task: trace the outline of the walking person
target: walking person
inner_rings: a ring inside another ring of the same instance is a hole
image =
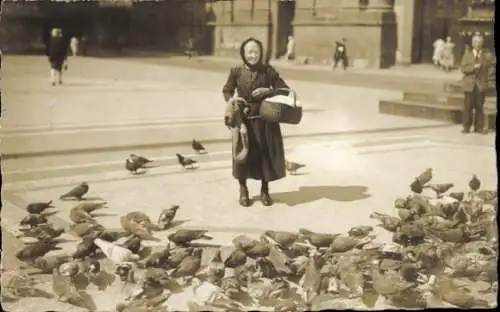
[[[342,63],[344,70],[346,70],[348,65],[348,60],[346,46],[346,39],[342,38],[340,42],[336,40],[336,45],[333,60],[333,67],[334,71],[336,69],[339,62],[340,61],[342,61]]]
[[[66,63],[68,51],[68,43],[63,37],[62,30],[59,28],[53,28],[51,31],[51,35],[49,43],[48,52],[48,58],[50,63],[51,69],[50,73],[51,77],[52,85],[55,86],[57,79],[57,83],[62,84],[62,70],[64,65],[65,70],[68,68]]]
[[[462,133],[466,134],[470,132],[471,125],[474,125],[474,132],[485,134],[489,131],[485,127],[484,105],[486,89],[488,88],[489,78],[493,69],[493,57],[492,53],[483,48],[484,38],[479,35],[475,35],[472,39],[472,49],[467,50],[464,55],[461,64],[461,70],[463,74],[464,106],[462,117],[463,121],[463,128]]]
[[[247,207],[251,204],[247,184],[247,179],[261,180],[260,200],[264,206],[270,206],[273,202],[269,194],[269,182],[285,178],[285,161],[283,141],[279,123],[266,121],[255,117],[259,115],[260,104],[263,99],[277,94],[276,88],[289,88],[275,69],[262,61],[264,50],[261,42],[254,38],[249,38],[243,42],[240,48],[240,54],[243,64],[233,67],[222,90],[225,101],[228,102],[228,109],[224,118],[226,126],[234,128],[236,116],[242,116],[242,124],[247,128],[248,148],[248,153],[243,160],[238,161],[233,149],[233,175],[239,182],[240,193],[239,202],[241,206]],[[236,91],[238,96],[246,100],[249,105],[240,115],[236,115],[237,111],[231,104],[231,100]]]
[[[454,68],[455,64],[455,60],[454,53],[455,43],[452,42],[452,38],[448,35],[442,49],[442,59],[441,63],[442,67],[445,72],[449,72]]]

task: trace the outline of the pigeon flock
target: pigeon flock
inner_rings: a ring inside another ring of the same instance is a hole
[[[276,311],[298,311],[340,308],[370,309],[375,301],[381,300],[391,307],[410,308],[424,308],[452,306],[462,308],[491,308],[497,303],[483,298],[497,293],[498,232],[496,220],[497,206],[497,191],[482,190],[479,178],[474,174],[465,192],[451,192],[454,184],[433,184],[433,169],[427,169],[410,183],[410,195],[394,200],[394,216],[374,211],[369,216],[377,221],[379,227],[392,233],[392,244],[379,243],[373,226],[363,225],[355,226],[345,233],[318,233],[302,228],[295,232],[266,230],[256,239],[242,235],[234,237],[231,248],[207,244],[213,239],[207,230],[176,229],[174,220],[180,207],[176,205],[162,211],[155,221],[143,212],[135,211],[120,217],[121,230],[108,229],[99,223],[97,212],[108,208],[105,201],[84,200],[90,186],[84,182],[60,196],[61,200],[78,200],[70,212],[70,229],[54,228],[46,211],[55,207],[52,201],[27,204],[27,216],[20,221],[24,235],[37,239],[35,243],[27,243],[16,255],[18,259],[44,274],[52,274],[54,295],[60,300],[95,312],[95,307],[88,306],[80,291],[92,283],[102,292],[111,284],[134,285],[126,300],[116,306],[116,312],[169,311],[169,298],[191,286],[194,292],[209,289],[210,294],[201,302],[190,302],[188,310],[199,311],[213,310],[230,311],[263,310]],[[59,249],[60,235],[67,231],[80,238],[75,250],[69,254],[50,255],[51,251]],[[152,161],[132,154],[127,161],[127,169],[133,172]],[[178,154],[179,162],[183,167],[191,166],[196,162]],[[155,250],[142,244],[147,241],[162,242],[169,241]],[[293,174],[304,165],[287,162],[287,170]],[[207,153],[202,145],[193,140],[193,147],[201,153]],[[431,189],[436,196],[425,196],[424,189]]]

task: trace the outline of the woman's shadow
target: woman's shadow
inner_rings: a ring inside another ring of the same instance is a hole
[[[275,203],[283,203],[289,206],[294,206],[311,202],[325,198],[334,201],[348,202],[365,199],[372,196],[367,192],[369,187],[357,185],[339,186],[333,185],[331,186],[307,186],[301,187],[296,191],[273,193],[270,194]],[[258,200],[259,196],[253,198],[253,200]]]

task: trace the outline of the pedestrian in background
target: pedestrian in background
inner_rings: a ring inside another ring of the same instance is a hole
[[[63,34],[61,28],[53,28],[51,31],[51,37],[49,42],[48,55],[49,63],[50,61],[51,70],[50,72],[52,84],[54,87],[56,84],[56,80],[57,78],[57,83],[62,84],[62,73],[63,65],[65,70],[68,68],[66,63],[68,51],[68,42],[63,38]]]
[[[79,41],[77,37],[73,36],[70,40],[70,45],[72,56],[75,56],[79,54]]]
[[[286,60],[290,61],[295,59],[295,42],[293,36],[289,36],[288,38],[288,42],[287,42],[285,58]]]
[[[492,53],[483,48],[484,38],[479,35],[475,35],[472,39],[472,49],[466,51],[461,62],[461,70],[463,74],[464,103],[463,116],[463,128],[462,133],[466,134],[470,132],[471,125],[474,125],[474,132],[485,134],[489,131],[485,127],[484,105],[486,92],[493,69],[493,57]]]
[[[195,54],[194,45],[194,39],[191,37],[189,37],[187,42],[186,47],[187,48],[185,52],[187,55],[190,60]]]
[[[348,59],[346,47],[346,39],[342,38],[340,42],[338,41],[335,42],[336,44],[333,60],[333,67],[334,71],[336,69],[339,62],[340,61],[342,61],[342,63],[344,70],[346,70],[348,65]]]
[[[454,67],[455,66],[455,62],[454,53],[455,43],[452,42],[452,38],[450,36],[446,36],[446,41],[443,45],[442,52],[442,56],[441,65],[444,71],[447,72],[451,71]]]
[[[283,139],[279,123],[258,119],[261,102],[266,98],[275,95],[279,92],[278,88],[289,88],[272,65],[263,63],[264,51],[262,43],[254,38],[249,38],[243,42],[240,48],[240,54],[243,64],[231,68],[229,76],[223,88],[223,96],[228,105],[224,121],[227,126],[234,129],[236,119],[240,120],[247,130],[248,146],[246,157],[239,162],[233,150],[233,176],[239,181],[240,191],[239,202],[241,206],[247,207],[251,204],[247,184],[247,179],[261,180],[261,189],[260,200],[264,206],[272,206],[272,200],[269,194],[269,182],[285,178],[285,160]],[[245,110],[230,105],[236,90],[238,97],[243,98],[248,104]]]
[[[434,41],[433,46],[434,49],[432,58],[434,65],[438,68],[442,67],[441,66],[442,57],[444,45],[445,43],[443,39],[439,38]]]

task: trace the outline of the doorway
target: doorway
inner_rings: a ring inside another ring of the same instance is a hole
[[[276,46],[277,50],[274,52],[276,59],[286,54],[286,47],[289,36],[293,35],[293,23],[295,12],[295,1],[277,1],[277,23]]]
[[[414,46],[412,58],[414,63],[431,63],[434,49],[433,46],[434,41],[439,38],[444,39],[449,35],[458,46],[455,50],[455,58],[459,57],[461,49],[460,46],[461,40],[459,34],[459,20],[466,14],[467,8],[467,1],[459,0],[424,0],[420,1],[416,1],[415,14],[414,34],[413,38]]]

